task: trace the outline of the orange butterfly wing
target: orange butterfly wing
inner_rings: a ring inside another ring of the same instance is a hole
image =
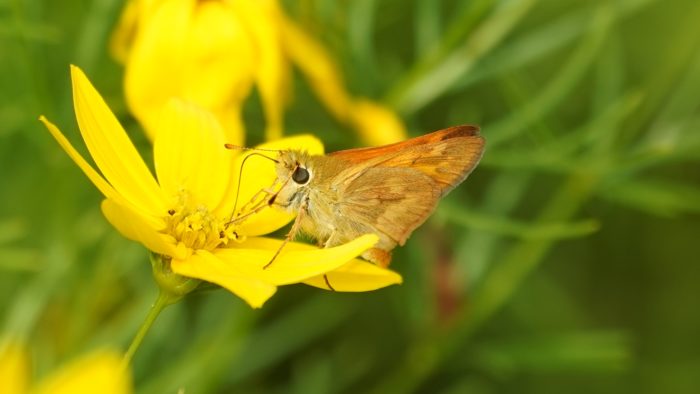
[[[344,216],[357,218],[402,245],[414,229],[424,222],[434,209],[439,199],[465,179],[476,165],[482,156],[485,142],[476,126],[457,126],[398,143],[380,147],[352,149],[331,153],[329,157],[354,164],[339,174],[337,187],[342,191],[340,208]]]
[[[353,180],[344,190],[338,209],[341,217],[348,217],[370,226],[376,233],[385,235],[402,246],[413,230],[423,223],[435,208],[440,196],[440,191],[429,177],[417,171],[406,168],[378,168],[374,167],[367,170]],[[365,232],[361,230],[342,238],[352,239]],[[349,226],[345,226],[341,231],[348,231]],[[382,245],[381,240],[378,248]]]
[[[466,178],[478,163],[483,153],[485,141],[479,134],[479,126],[463,125],[440,130],[429,134],[386,146],[352,149],[334,152],[328,155],[334,158],[360,165],[355,167],[358,172],[371,167],[392,167],[411,168],[426,174],[438,184],[443,196]]]

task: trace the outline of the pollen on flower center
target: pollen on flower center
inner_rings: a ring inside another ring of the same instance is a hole
[[[177,241],[181,242],[190,249],[198,249],[213,250],[222,245],[226,245],[229,241],[238,239],[238,235],[235,232],[232,226],[227,225],[228,221],[226,218],[221,218],[210,212],[209,208],[202,204],[192,203],[188,193],[183,190],[178,196],[178,201],[173,209],[168,210],[166,217],[166,228],[165,232],[173,236]]]

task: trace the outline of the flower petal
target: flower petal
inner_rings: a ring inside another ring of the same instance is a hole
[[[142,26],[148,23],[158,9],[162,2],[161,0],[127,0],[109,42],[109,49],[110,53],[119,63],[123,64],[127,62],[134,40]]]
[[[163,214],[166,210],[164,197],[161,190],[124,130],[99,94],[79,68],[71,65],[71,71],[73,86],[73,97],[76,116],[82,136],[95,162],[110,184],[133,205],[141,207],[153,214]]]
[[[248,275],[276,285],[283,285],[300,282],[307,279],[336,269],[369,249],[379,240],[375,234],[366,234],[350,242],[336,247],[321,249],[309,245],[297,243],[288,243],[272,263],[266,268],[262,268],[269,263],[272,257],[281,245],[283,241],[266,238],[253,238],[249,239],[238,247],[227,249],[219,249],[215,251],[216,256]]]
[[[252,40],[248,32],[244,27],[234,9],[224,2],[210,1],[197,4],[186,39],[184,51],[186,57],[183,77],[185,97],[193,99],[204,105],[224,107],[227,102],[232,99],[239,104],[249,94],[256,68],[255,57]]]
[[[324,47],[293,21],[281,13],[279,19],[282,30],[282,36],[284,47],[289,56],[308,80],[315,93],[332,114],[342,122],[346,122],[350,113],[352,100],[345,88],[342,76],[339,67],[331,58]]]
[[[407,136],[404,124],[396,114],[388,108],[374,102],[360,98],[352,103],[351,122],[365,143],[377,146],[390,144],[404,140]]]
[[[31,376],[30,371],[29,355],[25,348],[19,342],[12,340],[3,340],[0,344],[0,379],[4,392],[21,394],[28,392],[29,384]]]
[[[402,278],[398,273],[378,266],[360,259],[355,259],[342,266],[335,270],[323,275],[316,276],[304,281],[304,283],[322,289],[331,290],[329,283],[334,291],[345,292],[358,292],[371,291],[392,285],[402,283]]]
[[[109,45],[109,51],[113,58],[123,65],[128,58],[134,36],[137,32],[139,16],[139,8],[137,0],[129,0],[125,4],[116,26],[110,38]]]
[[[273,152],[255,152],[247,151],[237,157],[233,166],[233,176],[231,184],[223,205],[217,210],[221,212],[232,212],[238,195],[237,209],[239,209],[252,199],[254,195],[260,191],[273,185],[276,178],[275,163],[262,157],[252,157],[246,161],[242,177],[240,170],[245,158],[255,153],[273,157],[277,155]],[[263,210],[241,224],[237,230],[239,234],[251,236],[266,234],[278,229],[290,222],[294,216],[274,208]],[[277,150],[303,150],[313,155],[323,154],[323,145],[317,138],[309,135],[300,135],[262,144],[257,148]],[[240,187],[239,193],[236,195],[236,189]]]
[[[108,351],[99,351],[80,358],[61,368],[46,378],[34,392],[38,394],[71,394],[94,393],[97,387],[100,393],[113,394],[123,394],[132,393],[132,384],[130,375],[124,367],[122,358],[119,354]]]
[[[232,105],[227,105],[223,108],[213,109],[212,112],[217,119],[219,124],[224,128],[226,141],[228,143],[236,145],[243,145],[245,140],[245,129],[241,111],[242,110],[241,105],[231,104]]]
[[[276,291],[276,286],[264,281],[259,278],[247,275],[242,271],[238,269],[237,265],[226,262],[209,252],[204,250],[198,250],[186,260],[180,260],[172,259],[171,266],[173,271],[181,275],[203,280],[217,284],[229,290],[244,300],[254,308],[260,308]]]
[[[186,251],[176,246],[176,242],[174,238],[158,231],[164,227],[163,222],[153,218],[149,218],[139,214],[128,208],[119,204],[112,200],[106,199],[101,204],[102,212],[110,223],[126,238],[140,243],[153,252],[164,255],[182,258],[186,256]]]
[[[257,50],[256,83],[265,112],[266,126],[265,136],[268,141],[278,139],[282,136],[284,105],[288,97],[290,80],[290,70],[289,65],[285,57],[281,42],[278,19],[280,14],[278,3],[273,1],[261,1],[257,2],[240,1],[232,3],[241,17],[241,21],[248,30]]]
[[[40,116],[39,120],[46,126],[49,131],[59,144],[69,156],[78,166],[103,195],[108,198],[116,200],[123,199],[105,179],[96,171],[91,166],[70,143],[56,126],[43,116]]]
[[[190,0],[171,0],[160,4],[149,19],[142,25],[136,37],[126,66],[125,81],[125,93],[130,109],[144,125],[151,138],[155,137],[156,121],[153,114],[158,113],[171,97],[177,97],[194,102],[216,114],[230,115],[225,109],[231,106],[239,107],[253,86],[255,70],[255,55],[249,35],[230,6],[224,2],[198,2]],[[231,143],[243,143],[239,122],[231,124],[221,117],[220,122],[227,134],[227,140]]]
[[[224,148],[225,139],[223,130],[213,115],[194,105],[180,100],[171,99],[162,112],[154,143],[154,154],[155,168],[160,185],[168,195],[175,196],[183,190],[187,190],[197,203],[209,207],[216,207],[221,201],[228,186],[233,159],[231,153]]]
[[[180,97],[181,82],[180,77],[184,53],[181,49],[185,38],[190,17],[195,5],[193,1],[181,0],[164,2],[154,7],[151,16],[139,24],[137,33],[133,38],[125,69],[124,81],[125,97],[130,110],[142,124],[149,137],[154,140],[158,116],[163,105],[172,97]],[[144,12],[141,6],[140,12]]]
[[[383,145],[400,141],[406,138],[405,127],[399,117],[389,109],[364,99],[355,100],[345,87],[340,69],[323,46],[307,33],[297,24],[280,12],[279,20],[282,28],[283,44],[292,61],[298,66],[319,98],[331,113],[341,122],[351,124],[365,141],[371,145]]]

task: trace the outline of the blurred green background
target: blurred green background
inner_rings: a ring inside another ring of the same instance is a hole
[[[135,357],[134,374],[138,393],[172,393],[185,386],[186,393],[263,392],[334,393],[359,392],[396,393],[700,393],[700,119],[700,2],[689,0],[566,0],[415,0],[285,1],[287,11],[325,44],[341,64],[351,92],[381,100],[399,111],[414,136],[460,123],[480,123],[488,144],[483,161],[470,178],[445,199],[434,216],[395,254],[393,268],[404,275],[404,284],[372,293],[336,294],[298,285],[285,287],[261,310],[253,310],[225,290],[196,294],[163,313]],[[122,70],[107,54],[107,41],[123,4],[118,0],[64,1],[3,0],[0,4],[0,161],[2,176],[0,219],[0,321],[3,333],[23,336],[30,343],[35,375],[41,376],[69,358],[105,344],[125,349],[156,295],[145,248],[122,238],[99,213],[100,196],[35,118],[46,113],[82,149],[70,100],[68,63],[82,67],[118,115],[146,156],[150,145],[125,107],[121,88]],[[287,113],[287,134],[312,131],[326,141],[329,151],[358,145],[355,135],[332,120],[297,74],[294,101]],[[261,141],[264,124],[256,97],[245,104],[249,144]]]

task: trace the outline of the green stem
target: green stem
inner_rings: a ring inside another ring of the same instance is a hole
[[[173,303],[173,297],[160,290],[158,297],[152,306],[145,319],[131,343],[123,359],[124,364],[126,365],[130,364],[135,353],[155,321],[162,311],[169,305]]]

